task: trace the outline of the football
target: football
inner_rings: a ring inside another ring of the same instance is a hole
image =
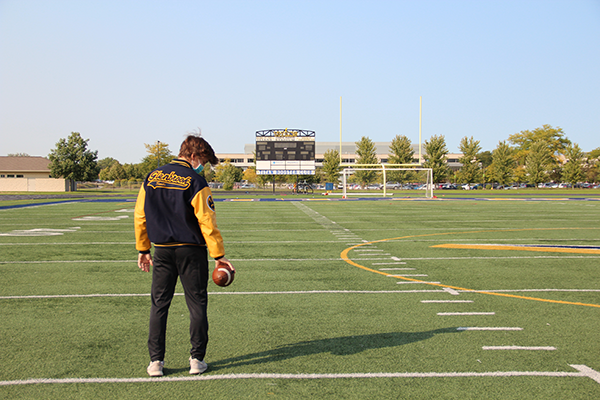
[[[212,277],[214,283],[221,287],[225,287],[229,285],[234,281],[235,271],[231,270],[228,266],[221,266],[213,270]]]

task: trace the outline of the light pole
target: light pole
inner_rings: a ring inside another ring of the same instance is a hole
[[[160,141],[157,141],[157,168],[161,167],[160,166]]]

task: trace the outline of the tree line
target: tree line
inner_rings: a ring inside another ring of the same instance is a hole
[[[461,156],[458,161],[461,165],[458,170],[451,170],[447,158],[449,152],[444,135],[435,135],[424,142],[422,167],[432,169],[434,183],[451,182],[466,184],[495,183],[506,185],[512,183],[527,183],[535,186],[548,181],[569,183],[574,185],[580,182],[598,182],[600,174],[600,148],[584,154],[579,145],[568,140],[561,128],[544,125],[533,130],[526,130],[509,136],[508,140],[500,141],[493,151],[483,151],[479,141],[466,136],[461,139],[459,149]],[[98,180],[120,182],[139,183],[154,169],[175,159],[167,143],[145,144],[147,154],[138,164],[122,164],[117,160],[110,157],[97,160],[97,152],[87,149],[88,139],[83,139],[79,132],[72,132],[68,139],[60,139],[49,155],[51,175],[75,181],[91,181]],[[251,167],[244,171],[227,160],[216,166],[206,165],[203,174],[208,181],[221,182],[225,189],[232,189],[235,183],[244,180],[262,186],[273,180],[277,182],[292,182],[304,180],[310,183],[338,182],[342,168],[338,150],[329,150],[324,155],[323,166],[317,168],[315,175],[295,176],[275,176],[257,175],[255,167]],[[411,141],[406,136],[396,135],[390,143],[387,165],[408,165],[417,163]],[[356,164],[380,164],[375,145],[369,137],[363,136],[356,144]],[[367,185],[381,180],[380,172],[355,166],[355,172],[348,181]],[[389,170],[386,180],[401,183],[411,182],[418,179],[414,172]]]
[[[598,182],[600,174],[600,147],[585,154],[578,144],[571,142],[565,135],[561,128],[544,125],[533,130],[525,130],[509,136],[508,140],[500,141],[494,151],[483,151],[479,141],[472,137],[462,137],[459,147],[461,155],[458,161],[461,165],[458,170],[452,170],[448,164],[447,156],[449,152],[443,135],[435,135],[425,141],[422,167],[432,169],[434,183],[451,182],[466,184],[491,183],[506,185],[513,183],[526,183],[534,186],[546,182],[562,182],[574,185],[581,182]],[[390,144],[388,164],[413,164],[417,162],[410,140],[406,136],[396,135]],[[363,137],[356,144],[357,164],[378,164],[374,143],[369,137]],[[335,150],[330,150],[325,156],[323,168],[328,181],[335,182],[341,168],[339,164],[339,153]],[[353,180],[364,185],[378,181],[380,178],[377,171],[360,171],[361,167],[357,167]],[[415,175],[409,171],[387,172],[388,181],[404,183],[415,179]]]
[[[60,139],[49,155],[51,176],[55,178],[65,178],[73,182],[112,181],[116,185],[123,185],[142,182],[149,173],[159,166],[167,164],[176,158],[169,149],[168,143],[158,142],[151,144],[144,144],[147,154],[139,163],[129,164],[122,164],[116,159],[109,157],[98,160],[98,152],[87,149],[89,139],[83,139],[79,132],[72,132],[69,137]],[[229,162],[219,164],[215,167],[206,164],[202,174],[209,181],[222,182],[233,187],[233,183],[243,180],[242,170]]]

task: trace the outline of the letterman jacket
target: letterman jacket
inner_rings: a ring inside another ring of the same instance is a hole
[[[182,159],[175,159],[170,163],[155,170],[148,175],[139,191],[134,214],[136,249],[143,253],[149,252],[152,242],[157,247],[190,246],[206,246],[211,257],[217,259],[221,258],[225,255],[222,237],[216,223],[215,209],[211,191],[205,179],[196,173],[192,168],[190,163]]]

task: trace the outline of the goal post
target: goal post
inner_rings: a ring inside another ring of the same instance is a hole
[[[345,199],[348,195],[347,188],[347,177],[358,170],[367,171],[380,171],[382,176],[382,193],[383,197],[387,197],[387,181],[388,173],[394,171],[406,171],[418,173],[419,176],[413,178],[417,183],[422,184],[426,198],[433,198],[433,190],[434,186],[433,181],[433,170],[430,168],[417,167],[407,168],[406,165],[400,164],[374,164],[366,165],[365,163],[364,168],[357,168],[363,165],[357,165],[354,167],[347,167],[342,170],[342,176],[343,196]]]

